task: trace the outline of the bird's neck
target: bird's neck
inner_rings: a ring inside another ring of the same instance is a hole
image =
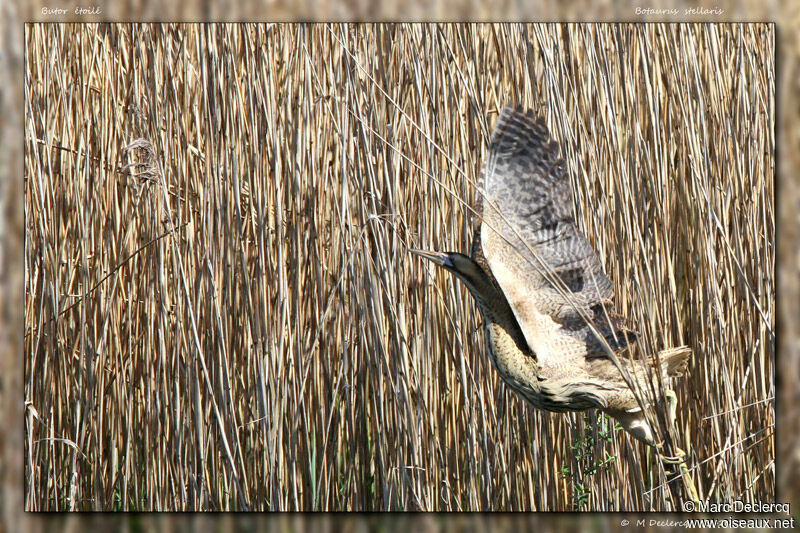
[[[515,316],[504,294],[490,277],[476,262],[475,269],[465,275],[461,272],[459,276],[466,285],[475,300],[487,328],[499,327],[507,334],[523,355],[530,356],[535,360],[536,356],[529,347]]]
[[[459,276],[465,284],[476,302],[485,321],[498,324],[505,329],[512,330],[516,325],[515,318],[506,298],[496,285],[492,282],[487,273],[476,263],[474,271],[466,275]]]

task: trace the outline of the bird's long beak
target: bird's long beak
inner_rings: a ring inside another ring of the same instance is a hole
[[[449,257],[449,254],[440,252],[424,251],[423,250],[409,249],[408,251],[414,254],[429,260],[442,267],[450,266],[451,264]]]

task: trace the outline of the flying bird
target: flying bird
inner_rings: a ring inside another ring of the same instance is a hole
[[[588,239],[577,228],[573,214],[569,176],[557,143],[552,140],[542,117],[506,106],[497,120],[479,184],[480,196],[475,208],[475,232],[469,256],[452,252],[411,251],[455,274],[467,286],[482,315],[489,357],[504,383],[535,407],[554,412],[581,411],[596,407],[618,421],[633,437],[654,447],[659,444],[642,407],[665,398],[669,418],[674,419],[677,398],[672,391],[657,399],[638,383],[646,383],[659,372],[662,379],[682,375],[691,351],[686,346],[664,350],[657,357],[637,359],[630,358],[639,336],[615,310],[613,287]]]

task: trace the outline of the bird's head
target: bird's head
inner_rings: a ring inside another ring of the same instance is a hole
[[[479,265],[469,257],[459,253],[451,252],[438,252],[409,249],[410,252],[414,254],[429,260],[439,266],[455,274],[469,285],[476,285],[485,275]]]
[[[480,296],[487,290],[488,280],[486,274],[483,270],[474,260],[467,256],[459,253],[451,252],[438,252],[409,249],[414,254],[429,260],[439,266],[453,273],[464,282],[476,298]]]
[[[470,259],[462,254],[451,252],[438,252],[413,249],[409,249],[410,252],[431,261],[439,266],[451,271],[455,271],[471,262]]]

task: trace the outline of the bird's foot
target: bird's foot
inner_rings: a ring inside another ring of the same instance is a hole
[[[688,497],[695,502],[699,501],[698,493],[689,469],[686,462],[686,452],[677,446],[673,446],[675,456],[669,456],[662,453],[661,449],[658,450],[658,455],[662,463],[676,465],[679,470],[680,474],[684,481]]]
[[[666,455],[659,451],[659,456],[662,462],[670,464],[684,464],[685,462],[686,452],[680,448],[674,447],[675,456],[670,456]]]

